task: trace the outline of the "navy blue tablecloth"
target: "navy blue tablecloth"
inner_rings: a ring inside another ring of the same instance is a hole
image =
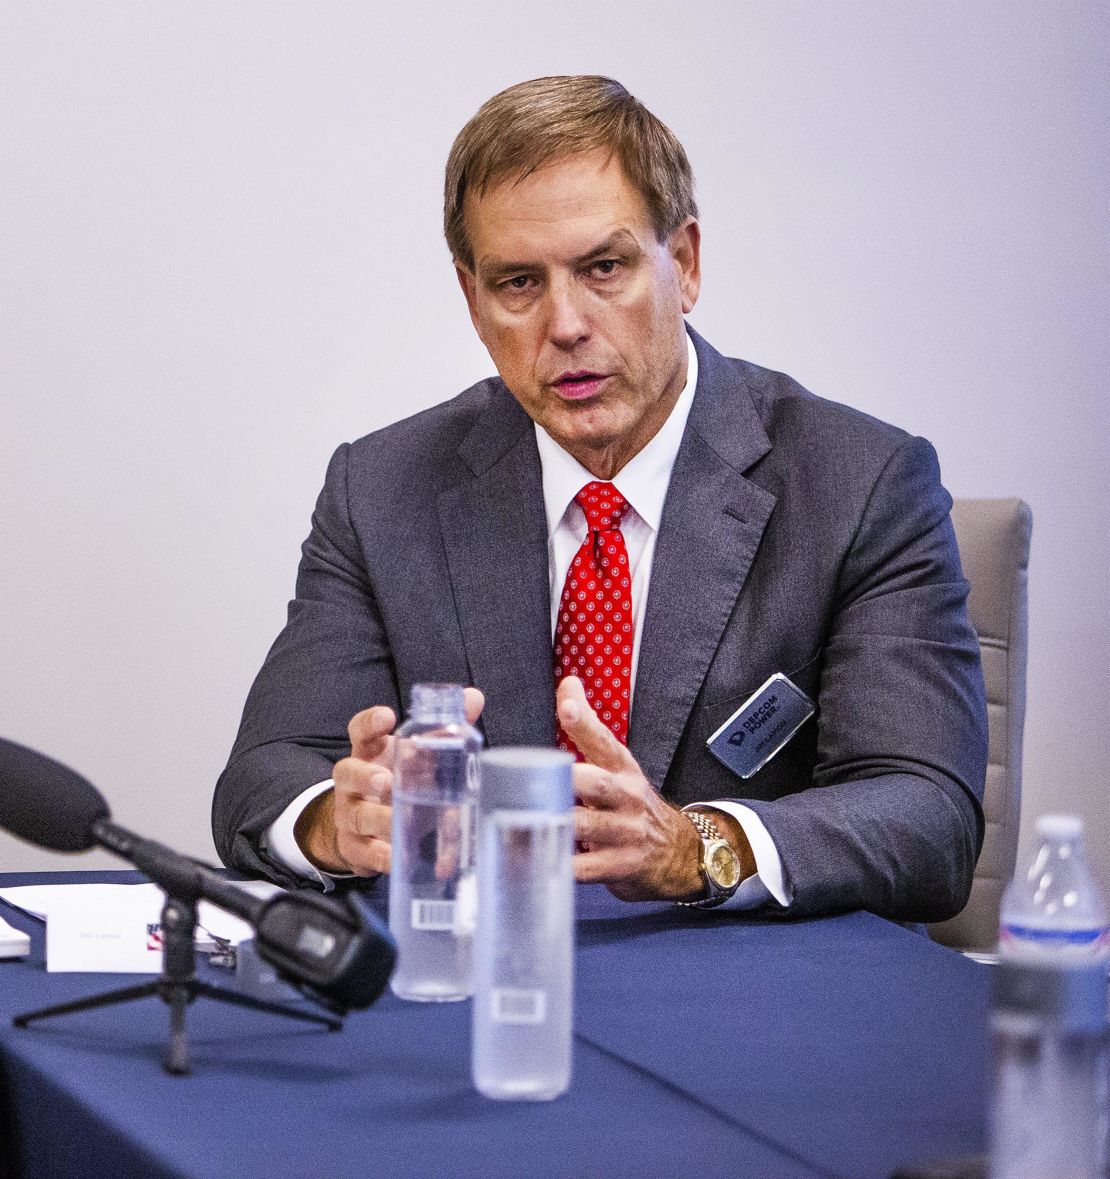
[[[901,927],[864,913],[800,922],[753,921],[741,915],[692,914],[657,905],[639,914],[616,913],[591,899],[581,908],[576,1028],[585,1039],[671,1082],[738,1126],[824,1173],[849,1177],[889,1175],[900,1165],[973,1154],[984,1149],[988,1059],[988,969]]]
[[[905,930],[866,914],[783,924],[618,902],[600,887],[579,890],[574,1077],[570,1093],[552,1103],[492,1103],[472,1090],[469,1078],[469,1004],[411,1004],[388,995],[335,1034],[199,998],[188,1011],[194,1074],[174,1079],[160,1070],[168,1013],[158,999],[73,1015],[20,1030],[9,1024],[13,1014],[137,981],[133,976],[46,974],[40,924],[4,906],[5,917],[35,936],[28,963],[0,963],[0,1157],[16,1179],[50,1176],[416,1176],[760,1176],[885,1176],[898,1165],[981,1150],[986,1066],[986,970]],[[138,878],[131,874],[70,874],[0,877],[0,884]]]

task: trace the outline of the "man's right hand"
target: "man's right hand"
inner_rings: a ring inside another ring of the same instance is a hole
[[[390,707],[374,706],[355,715],[348,726],[352,755],[334,764],[333,787],[317,797],[304,809],[295,826],[295,839],[307,858],[320,870],[334,874],[373,875],[390,871],[391,794],[392,790],[396,717]],[[464,689],[466,718],[472,724],[478,720],[484,706],[484,697],[477,688]]]

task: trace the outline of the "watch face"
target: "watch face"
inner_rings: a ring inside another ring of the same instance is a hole
[[[732,889],[739,883],[740,871],[739,859],[733,849],[725,841],[713,845],[706,864],[706,870],[716,885],[723,889]]]

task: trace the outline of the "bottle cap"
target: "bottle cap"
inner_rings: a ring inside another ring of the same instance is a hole
[[[555,813],[567,812],[575,805],[572,779],[573,755],[545,748],[509,747],[484,752],[480,756],[481,779],[479,793],[479,808],[484,813],[500,810],[522,810]]]
[[[465,721],[465,704],[463,687],[455,684],[430,684],[420,683],[412,686],[410,698],[410,716],[417,721],[449,723]]]
[[[1035,824],[1036,833],[1043,838],[1056,839],[1076,839],[1083,833],[1083,820],[1078,816],[1059,814],[1046,814],[1038,817]]]

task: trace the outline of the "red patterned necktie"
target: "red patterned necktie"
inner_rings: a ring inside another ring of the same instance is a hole
[[[586,516],[588,535],[571,563],[562,594],[554,638],[555,684],[573,674],[582,680],[587,699],[603,723],[623,742],[627,744],[633,635],[630,568],[620,521],[629,505],[612,483],[591,481],[574,497]],[[582,761],[582,756],[559,724],[558,748],[572,752]]]

